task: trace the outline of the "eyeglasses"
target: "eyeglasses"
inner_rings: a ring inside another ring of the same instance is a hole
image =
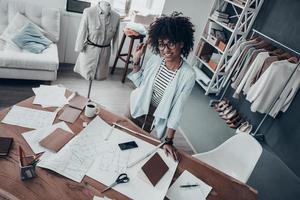
[[[176,45],[176,43],[169,42],[167,43],[159,43],[158,46],[159,51],[160,50],[164,50],[166,46],[169,50],[171,50],[175,49]]]

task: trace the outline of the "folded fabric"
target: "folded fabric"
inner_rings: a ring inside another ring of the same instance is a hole
[[[41,32],[35,25],[30,22],[23,28],[23,29],[12,38],[12,41],[19,47],[33,53],[40,53],[45,49],[49,47],[49,46],[52,42],[44,36]]]
[[[124,30],[123,30],[126,36],[138,36],[139,34],[139,33],[133,30],[128,28],[124,28]]]
[[[130,29],[136,32],[137,32],[142,35],[146,35],[147,34],[147,30],[146,30],[145,26],[139,23],[130,22],[126,24],[125,28]]]

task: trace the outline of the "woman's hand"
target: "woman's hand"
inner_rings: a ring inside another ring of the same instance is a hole
[[[169,155],[169,154],[173,157],[174,161],[178,161],[177,149],[172,145],[168,144],[165,144],[163,147],[167,156]]]
[[[147,45],[144,43],[139,43],[141,44],[137,45],[135,52],[133,54],[133,63],[139,63],[142,56],[145,52],[146,48]]]

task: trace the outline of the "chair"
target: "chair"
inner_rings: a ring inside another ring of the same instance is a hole
[[[118,59],[121,59],[124,63],[125,61],[125,67],[124,72],[122,78],[122,84],[123,82],[124,84],[128,69],[128,65],[132,62],[130,58],[132,57],[132,53],[134,42],[136,39],[139,40],[139,43],[142,43],[145,37],[145,35],[139,35],[135,36],[131,35],[126,35],[125,31],[123,34],[123,36],[117,54],[115,58],[113,66],[111,70],[111,74],[113,74],[116,67],[117,61],[118,63]],[[129,48],[127,53],[121,53],[123,48],[126,37],[129,37],[130,39],[130,43]],[[127,58],[122,58],[125,57]]]
[[[235,135],[230,138],[222,144],[216,148],[210,151],[193,155],[193,156],[202,161],[223,172],[230,176],[231,176],[244,183],[246,183],[250,176],[262,152],[262,148],[260,144],[251,135],[247,134],[240,133],[240,134]]]

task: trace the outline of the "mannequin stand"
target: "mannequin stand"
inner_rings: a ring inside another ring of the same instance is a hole
[[[88,91],[87,98],[90,99],[90,95],[92,84],[92,80],[89,80],[89,86]]]

